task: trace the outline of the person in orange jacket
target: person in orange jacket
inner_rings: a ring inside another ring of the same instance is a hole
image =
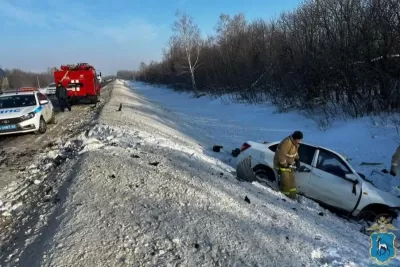
[[[292,199],[297,199],[296,184],[295,182],[293,166],[299,169],[300,165],[299,156],[298,152],[299,146],[303,138],[303,133],[299,131],[296,131],[291,135],[282,140],[278,146],[274,156],[274,167],[278,172],[280,176],[280,191],[285,195]]]

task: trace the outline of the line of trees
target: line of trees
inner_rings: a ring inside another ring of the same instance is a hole
[[[14,89],[19,88],[25,86],[33,86],[37,87],[39,84],[42,88],[46,86],[53,81],[53,68],[48,68],[47,71],[40,73],[36,73],[32,72],[24,71],[20,69],[9,69],[1,70],[0,85],[2,84],[2,79],[7,78],[8,83],[8,87]]]
[[[0,88],[4,87],[4,84],[7,83],[7,87],[11,89],[16,89],[25,86],[30,86],[37,87],[40,85],[42,88],[48,85],[54,81],[54,72],[55,68],[49,68],[44,72],[38,73],[30,72],[19,69],[0,69]],[[126,79],[133,79],[133,73],[132,70],[128,76],[122,76],[118,78]],[[110,78],[114,78],[114,75],[103,76],[103,80]],[[4,79],[7,78],[7,81]]]
[[[120,70],[116,72],[118,73],[117,74],[116,77],[120,79],[129,80],[133,80],[135,76],[135,72],[131,70]]]
[[[296,108],[328,116],[349,115],[357,117],[382,111],[397,111],[400,107],[400,5],[398,0],[305,0],[295,11],[282,13],[279,18],[269,21],[261,20],[247,21],[243,13],[232,16],[221,14],[215,28],[216,34],[202,39],[198,27],[190,16],[184,13],[178,13],[173,27],[174,33],[164,51],[163,59],[159,62],[141,63],[139,70],[134,74],[137,80],[155,84],[165,84],[179,90],[192,90],[196,93],[228,94],[236,98],[251,102],[270,101],[282,108]]]

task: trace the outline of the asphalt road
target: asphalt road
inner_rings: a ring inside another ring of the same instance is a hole
[[[70,113],[67,109],[64,113],[60,111],[57,99],[53,96],[49,97],[54,106],[56,114],[56,123],[48,125],[46,133],[37,135],[33,133],[21,134],[14,135],[0,136],[0,190],[4,189],[12,180],[17,179],[19,170],[28,167],[29,163],[38,153],[57,140],[61,140],[78,132],[87,122],[91,120],[100,106],[109,99],[113,81],[109,84],[103,84],[100,97],[101,102],[96,105],[91,104],[87,104],[83,102],[73,106]]]

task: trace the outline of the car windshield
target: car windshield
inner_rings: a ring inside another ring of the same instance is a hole
[[[35,97],[32,93],[32,95],[18,95],[6,96],[0,97],[0,109],[12,108],[23,107],[33,106],[37,104],[36,101]]]
[[[52,83],[47,86],[49,87],[55,87],[57,85],[54,83]]]

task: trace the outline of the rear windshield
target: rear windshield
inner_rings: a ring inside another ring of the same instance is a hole
[[[35,97],[35,95],[31,94],[33,95],[22,95],[6,96],[0,97],[0,109],[12,108],[23,107],[33,106],[37,104]]]

